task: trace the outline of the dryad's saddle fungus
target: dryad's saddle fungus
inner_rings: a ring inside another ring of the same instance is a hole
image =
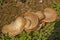
[[[26,29],[31,29],[35,28],[38,24],[39,20],[38,22],[38,17],[33,13],[35,12],[27,12],[24,14],[24,18],[29,19],[31,23],[29,27]]]
[[[40,21],[42,22],[38,25],[37,30],[39,30],[44,26],[45,26],[46,23],[44,21]]]
[[[50,8],[45,8],[43,12],[42,11],[38,11],[35,13],[36,12],[31,12],[29,11],[25,13],[24,13],[22,17],[21,16],[17,18],[16,19],[15,21],[10,24],[3,26],[2,31],[3,35],[5,33],[7,33],[9,37],[18,35],[19,34],[24,30],[27,32],[30,32],[36,30],[40,30],[44,25],[45,27],[46,22],[54,22],[57,18],[57,13],[54,9]],[[40,24],[40,22],[41,22],[41,23]]]
[[[36,14],[36,17],[37,15],[39,19],[42,20],[44,18],[44,14],[40,11],[38,11],[34,14]]]
[[[50,8],[45,8],[44,11],[45,19],[42,21],[49,22],[54,22],[57,18],[57,13],[54,9]]]
[[[28,29],[31,23],[29,19],[26,19],[25,29],[24,29],[27,33],[27,27]]]
[[[25,23],[25,19],[22,17],[18,17],[15,21],[8,25],[5,25],[2,29],[2,33],[7,33],[8,35],[8,36],[12,37],[10,36],[15,36],[22,32],[24,28]]]

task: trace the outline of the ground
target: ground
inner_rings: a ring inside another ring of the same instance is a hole
[[[0,40],[60,40],[60,0],[43,0],[43,2],[42,3],[38,2],[41,0],[25,0],[27,1],[22,0],[24,1],[18,0],[17,1],[16,3],[14,0],[0,0],[0,32],[2,28],[5,24],[9,24],[13,21],[19,16],[20,16],[26,12],[27,11],[34,11],[34,12],[42,10],[47,7],[49,7],[53,8],[57,11],[58,15],[58,17],[57,21],[56,21],[52,23],[47,23],[46,26],[44,26],[41,30],[32,32],[30,33],[23,32],[19,35],[15,36],[17,37],[13,37],[11,38],[6,35],[7,34],[3,35],[1,33],[0,38]],[[17,2],[22,2],[18,4],[17,3]]]

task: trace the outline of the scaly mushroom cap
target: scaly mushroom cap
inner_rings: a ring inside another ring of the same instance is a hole
[[[27,12],[24,14],[24,18],[29,19],[31,23],[29,27],[26,29],[30,29],[28,30],[35,28],[38,24],[38,17],[33,13],[35,12]]]
[[[5,25],[2,29],[2,33],[7,33],[9,37],[18,35],[20,33],[23,31],[25,23],[25,19],[22,17],[18,17],[15,21],[8,25]]]
[[[54,9],[50,8],[45,8],[44,11],[45,19],[42,21],[48,22],[52,22],[56,20],[57,18],[57,13]]]
[[[36,14],[41,21],[44,17],[44,14],[40,11],[38,11],[34,14]]]

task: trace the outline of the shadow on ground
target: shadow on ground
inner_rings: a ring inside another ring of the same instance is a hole
[[[49,36],[48,40],[60,40],[60,20],[58,21],[57,21],[54,27],[54,29],[50,36]]]

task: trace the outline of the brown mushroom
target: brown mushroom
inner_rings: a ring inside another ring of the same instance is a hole
[[[36,27],[37,26],[39,21],[38,22],[38,17],[33,13],[35,12],[27,12],[24,14],[24,18],[29,19],[31,23],[29,27],[25,29],[29,29],[30,30]]]
[[[31,23],[29,19],[26,19],[26,21],[25,28],[29,28],[29,27]]]
[[[42,22],[38,25],[37,30],[40,30],[44,25],[45,27],[45,22],[44,21],[40,21]]]
[[[29,19],[26,19],[25,29],[26,33],[28,31],[27,28],[29,28],[29,27],[31,23]]]
[[[7,33],[9,37],[18,35],[19,34],[23,31],[25,23],[25,19],[22,17],[18,17],[15,21],[8,25],[5,25],[2,29],[2,33],[4,33],[2,34]]]
[[[36,14],[41,21],[44,17],[44,14],[40,11],[38,11],[34,14]]]
[[[50,8],[45,8],[44,11],[45,19],[42,21],[47,22],[54,22],[57,18],[57,13],[54,9]]]
[[[46,22],[43,22],[42,20],[42,22],[38,24],[35,28],[31,29],[27,29],[24,31],[29,32],[37,30],[40,30],[44,25],[45,27]]]

